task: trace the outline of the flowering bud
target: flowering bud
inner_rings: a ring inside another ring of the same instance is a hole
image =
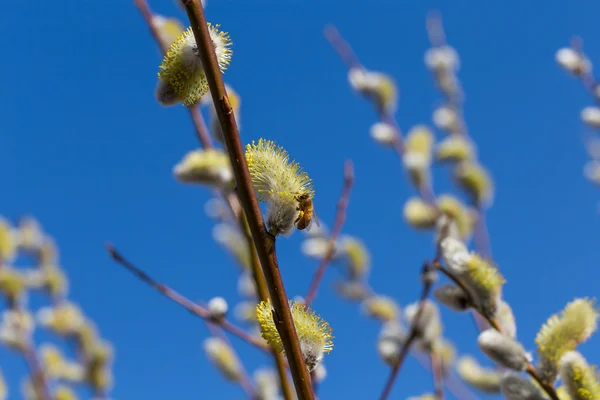
[[[447,306],[453,310],[461,312],[466,310],[471,307],[469,300],[468,294],[465,293],[463,289],[459,287],[452,284],[445,284],[438,287],[434,290],[433,294],[437,301]]]
[[[334,284],[334,288],[337,293],[343,298],[349,301],[362,301],[371,295],[371,291],[367,284],[360,280],[346,280],[342,281],[339,281]]]
[[[558,364],[560,360],[567,352],[575,350],[577,346],[587,340],[597,328],[598,318],[598,314],[593,301],[586,298],[581,299],[576,299],[568,304],[564,309],[561,314],[552,315],[542,327],[536,337],[537,351],[540,358],[538,366],[538,370],[543,379],[548,382],[552,382],[556,379]]]
[[[184,31],[184,27],[178,19],[174,18],[167,18],[156,14],[152,16],[151,24],[155,27],[159,34],[159,40],[164,46],[168,46],[175,41],[178,37]]]
[[[474,146],[470,140],[461,135],[452,135],[439,142],[436,147],[436,160],[443,162],[457,162],[471,160],[476,157],[476,152]]]
[[[590,367],[584,357],[579,352],[571,351],[565,354],[561,359],[559,369],[561,379],[565,387],[567,392],[572,400],[579,400],[600,399],[600,379],[594,367]]]
[[[482,332],[478,338],[478,344],[481,350],[493,360],[504,367],[518,371],[523,371],[529,363],[530,359],[522,345],[509,337],[491,328]]]
[[[470,194],[476,204],[481,205],[489,205],[493,199],[494,191],[494,187],[492,179],[487,170],[477,162],[469,161],[463,161],[457,165],[454,171],[456,182],[469,194]]]
[[[9,303],[15,305],[24,300],[27,288],[27,275],[20,270],[7,266],[0,266],[0,294],[6,297]]]
[[[258,200],[268,204],[266,223],[270,233],[275,236],[279,234],[288,235],[295,226],[300,230],[307,228],[310,224],[312,212],[312,201],[314,194],[312,182],[307,173],[303,171],[299,164],[294,161],[290,161],[290,157],[286,150],[271,141],[261,139],[257,142],[246,146],[245,156],[247,161],[250,174]]]
[[[390,124],[378,122],[373,125],[370,130],[370,134],[373,140],[374,140],[381,145],[386,146],[390,146],[394,144],[398,139],[398,135],[395,128]]]
[[[53,307],[44,307],[39,310],[37,314],[37,318],[41,325],[46,327],[58,334],[67,336],[68,335],[75,334],[82,328],[85,323],[85,318],[79,306],[68,302],[64,302]]]
[[[218,320],[225,318],[228,310],[228,305],[226,301],[223,297],[213,297],[208,303],[208,310],[210,314],[211,318]]]
[[[17,242],[14,231],[9,223],[4,218],[0,217],[0,261],[8,262],[12,261],[16,254],[17,248]]]
[[[333,347],[332,337],[332,332],[329,324],[308,307],[297,302],[290,301],[290,307],[300,346],[305,363],[309,371],[313,371],[322,360],[325,354],[330,352]],[[273,309],[270,300],[260,302],[256,309],[258,322],[259,322],[262,337],[270,344],[275,352],[283,352],[283,343],[273,320]]]
[[[441,46],[439,47],[435,47],[427,50],[425,54],[425,65],[431,70],[435,72],[456,71],[460,66],[460,62],[458,54],[455,49],[449,46]]]
[[[192,183],[210,185],[221,187],[227,187],[232,185],[234,181],[234,177],[229,158],[227,154],[221,150],[215,149],[200,149],[188,153],[174,168],[174,175],[180,181],[186,183]]]
[[[371,257],[367,247],[363,241],[353,236],[345,235],[339,239],[340,256],[343,256],[345,261],[345,267],[347,274],[350,279],[361,279],[367,276],[370,269]]]
[[[467,356],[462,356],[457,363],[457,371],[461,379],[463,380],[471,386],[486,393],[498,393],[500,390],[500,380],[501,376],[498,371],[482,367],[473,357]]]
[[[583,75],[591,71],[592,66],[590,61],[583,55],[579,53],[575,50],[571,48],[562,48],[557,51],[556,56],[556,60],[561,67],[568,72],[573,74],[579,76]]]
[[[591,127],[596,129],[600,129],[600,108],[594,106],[592,107],[585,107],[581,112],[581,118],[584,123]]]
[[[405,220],[413,227],[417,229],[429,229],[435,226],[438,215],[437,209],[433,206],[418,197],[412,197],[407,200],[404,206],[403,212]]]
[[[441,241],[440,247],[443,259],[450,272],[462,282],[469,291],[469,293],[477,308],[482,314],[488,317],[493,317],[496,313],[501,294],[502,287],[505,282],[504,279],[497,268],[486,260],[474,253],[469,254],[464,243],[451,237],[448,237]]]
[[[441,106],[434,111],[432,118],[434,125],[440,129],[449,133],[458,131],[458,117],[455,111],[451,108],[447,106]]]
[[[400,315],[400,309],[395,300],[387,296],[375,295],[364,300],[361,306],[363,313],[367,316],[383,321],[388,321],[397,320]]]
[[[547,400],[547,399],[539,388],[533,383],[531,379],[522,377],[514,372],[508,372],[502,376],[500,383],[501,393],[509,400]]]
[[[181,100],[185,106],[190,106],[200,101],[209,90],[208,83],[200,58],[197,45],[191,27],[181,34],[171,45],[160,66],[159,80],[155,94],[158,102],[165,106],[170,106]],[[218,25],[214,26],[208,23],[210,37],[214,46],[219,66],[222,71],[226,69],[231,60],[230,40],[227,34],[218,30]]]
[[[354,90],[370,98],[381,112],[390,114],[394,112],[396,108],[398,94],[398,90],[392,78],[385,74],[377,72],[369,71],[359,68],[351,68],[348,74],[348,78],[351,85]]]
[[[329,247],[329,242],[328,238],[322,237],[311,237],[305,240],[304,240],[301,246],[301,250],[304,255],[308,257],[318,259],[322,259],[325,255]],[[334,258],[336,254],[339,255],[339,249],[339,244],[336,243],[334,246]]]
[[[431,164],[432,152],[434,141],[434,135],[427,126],[421,125],[417,125],[410,129],[405,139],[405,151],[402,158],[405,168],[409,171],[410,177],[414,185],[418,187],[422,186],[428,178],[428,171]]]
[[[475,216],[474,218],[475,211],[470,209],[457,198],[451,195],[440,195],[436,202],[439,210],[453,219],[455,222],[461,238],[465,239],[465,240],[471,236],[475,222]]]
[[[222,339],[217,337],[212,337],[204,340],[204,349],[208,356],[225,378],[231,381],[239,381],[242,377],[242,371],[240,363],[236,355],[230,345]]]

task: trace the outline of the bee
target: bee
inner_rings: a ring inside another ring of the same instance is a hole
[[[302,193],[298,194],[294,197],[298,204],[296,210],[300,211],[299,212],[298,216],[294,222],[296,225],[298,230],[302,230],[307,229],[309,232],[313,221],[314,220],[318,227],[320,226],[318,218],[315,212],[312,200],[309,193]]]

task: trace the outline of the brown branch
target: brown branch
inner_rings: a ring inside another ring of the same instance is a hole
[[[437,400],[444,400],[444,394],[443,379],[444,379],[440,355],[435,352],[436,351],[431,351],[429,355],[432,369],[432,373],[434,386],[434,390],[435,396]]]
[[[386,400],[390,394],[394,383],[413,342],[418,338],[421,333],[418,326],[425,307],[426,301],[430,293],[433,283],[431,279],[423,279],[423,286],[419,302],[419,306],[411,326],[408,337],[405,340],[400,350],[398,359],[392,367],[392,368],[380,398],[380,400]],[[423,275],[431,270],[431,265],[427,263],[423,266],[422,275]]]
[[[327,248],[325,254],[321,260],[317,269],[313,277],[304,301],[305,306],[310,306],[317,294],[318,288],[327,268],[331,261],[334,255],[336,241],[341,231],[346,218],[346,211],[349,201],[350,194],[354,179],[353,165],[352,161],[347,160],[344,167],[344,184],[342,192],[338,202],[334,225],[328,240]]]
[[[252,274],[260,300],[265,301],[270,298],[265,278],[256,252],[256,248],[252,239],[244,213],[239,213],[239,224],[245,237],[251,257],[251,266]],[[287,364],[282,353],[273,352],[278,375],[281,385],[281,389],[284,396],[284,400],[294,400],[294,395],[293,389],[290,383],[287,374]]]
[[[151,35],[159,46],[162,54],[166,54],[169,48],[170,44],[162,41],[159,31],[153,21],[153,14],[146,0],[133,0],[139,10],[143,18],[147,25]],[[197,105],[187,107],[188,111],[193,122],[197,138],[205,149],[214,147],[212,143],[211,137],[203,117]]]
[[[204,68],[216,112],[223,132],[226,145],[236,180],[238,193],[245,212],[271,296],[271,300],[283,333],[281,337],[288,360],[299,400],[310,400],[314,399],[309,375],[304,362],[287,297],[279,269],[275,253],[275,238],[268,235],[256,197],[250,176],[233,111],[228,99],[202,7],[198,0],[181,0],[188,15],[198,48],[200,58]]]
[[[141,280],[168,298],[186,309],[191,313],[201,318],[212,322],[220,326],[226,331],[232,334],[266,352],[272,352],[271,348],[239,327],[226,320],[216,321],[212,319],[209,311],[205,308],[177,292],[168,286],[157,281],[120,254],[113,245],[107,243],[106,248],[113,260],[128,270]]]

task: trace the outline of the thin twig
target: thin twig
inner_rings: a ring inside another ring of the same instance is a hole
[[[380,400],[386,400],[390,394],[394,383],[402,366],[406,356],[409,352],[410,348],[413,343],[420,335],[419,327],[421,316],[423,313],[427,299],[430,293],[433,283],[431,279],[424,279],[418,308],[410,329],[408,337],[405,340],[400,350],[398,358],[392,368],[380,398]],[[428,263],[423,266],[422,276],[430,270],[431,266]]]
[[[131,262],[119,253],[115,247],[107,243],[106,248],[113,260],[128,270],[141,280],[168,298],[186,309],[191,313],[203,319],[211,321],[220,326],[226,331],[253,345],[266,352],[272,352],[271,348],[239,327],[226,320],[218,321],[214,321],[211,317],[210,312],[205,308],[182,295],[168,286],[155,280],[142,270],[137,267]]]
[[[344,183],[342,192],[337,205],[337,210],[332,230],[329,237],[326,251],[313,277],[304,301],[305,306],[310,306],[317,294],[318,288],[327,268],[331,261],[334,255],[336,241],[341,231],[346,218],[346,212],[349,201],[350,194],[354,179],[353,165],[352,161],[347,160],[344,167]]]
[[[299,400],[310,400],[314,399],[309,375],[303,357],[289,306],[288,300],[278,266],[275,250],[275,238],[267,233],[260,209],[256,197],[246,161],[233,111],[228,98],[202,7],[198,0],[182,0],[191,24],[202,64],[204,68],[214,105],[222,130],[237,184],[237,189],[256,247],[271,297],[272,304],[277,315],[276,321],[281,322],[282,340],[298,396]]]
[[[444,400],[444,394],[443,373],[442,368],[441,359],[439,354],[432,350],[429,355],[432,369],[432,373],[434,386],[434,392],[437,400]]]
[[[153,21],[153,14],[146,0],[134,0],[134,1],[148,27],[149,31],[161,50],[162,54],[166,54],[171,43],[165,43],[162,39],[159,31]],[[203,146],[204,148],[208,149],[214,147],[212,143],[211,137],[203,117],[197,105],[188,106],[188,111],[193,122],[197,138]]]

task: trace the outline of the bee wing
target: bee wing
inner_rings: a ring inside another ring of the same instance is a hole
[[[317,215],[314,209],[313,207],[313,210],[312,217],[306,229],[309,233],[314,222],[318,228],[319,226],[320,228],[320,223]]]

